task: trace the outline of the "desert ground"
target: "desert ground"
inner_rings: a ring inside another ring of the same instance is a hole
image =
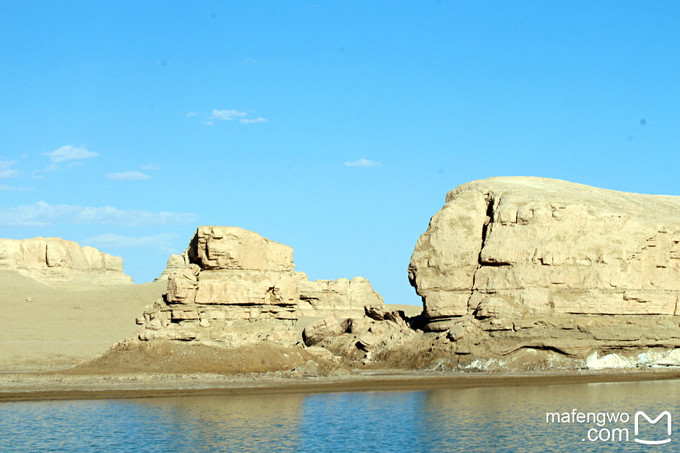
[[[175,373],[203,370],[207,366],[216,372],[235,373],[253,369],[265,372],[280,368],[277,358],[288,352],[271,345],[248,348],[228,356],[212,348],[192,347],[180,344],[173,346],[151,344],[133,352],[123,350],[113,358],[99,358],[117,343],[133,336],[139,327],[134,321],[147,305],[152,303],[166,291],[167,280],[141,284],[102,286],[87,288],[77,286],[54,288],[12,271],[0,271],[0,304],[3,314],[0,324],[0,373],[64,371],[82,365],[71,373],[96,373],[125,373],[147,371]],[[410,317],[418,314],[422,307],[410,305],[390,305],[394,309],[404,310]],[[303,328],[321,318],[308,317],[300,320],[298,327],[301,334]],[[285,358],[290,359],[300,352],[296,349]],[[183,359],[181,364],[174,360],[181,355]],[[303,362],[308,358],[301,356],[299,361]]]
[[[151,303],[165,291],[166,282],[156,282],[137,285],[121,285],[86,288],[79,287],[53,288],[11,271],[0,271],[0,305],[3,314],[0,320],[0,372],[27,372],[63,370],[103,353],[115,343],[133,334],[137,328],[135,321],[145,306]]]

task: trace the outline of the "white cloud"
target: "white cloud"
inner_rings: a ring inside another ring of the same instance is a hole
[[[222,110],[218,110],[214,109],[211,113],[211,118],[216,119],[230,121],[234,119],[239,117],[243,117],[247,115],[247,113],[232,109]]]
[[[267,121],[268,120],[262,117],[259,117],[254,119],[244,118],[240,119],[240,122],[243,124],[249,124],[262,123],[266,123]]]
[[[198,113],[196,112],[190,112],[186,114],[187,119],[188,118],[191,117],[194,117],[198,115]]]
[[[121,209],[109,206],[93,207],[74,205],[51,205],[42,201],[33,204],[14,207],[0,208],[0,226],[21,227],[40,227],[57,223],[68,224],[88,224],[121,225],[131,227],[149,225],[155,226],[191,223],[196,221],[197,216],[191,213],[153,212],[141,210],[131,210]]]
[[[21,187],[18,187],[0,184],[0,191],[23,191],[34,190],[30,188]]]
[[[156,165],[152,164],[145,164],[141,165],[141,167],[142,170],[160,170],[160,167]]]
[[[132,237],[114,234],[104,234],[85,239],[84,243],[99,249],[116,248],[149,248],[173,251],[173,242],[178,236],[172,233],[162,233],[157,235],[138,237]]]
[[[370,159],[361,158],[353,162],[348,161],[344,162],[344,165],[348,167],[364,167],[362,168],[378,167],[382,166],[381,162],[369,160]]]
[[[46,156],[48,156],[53,163],[58,163],[70,160],[92,158],[100,155],[96,152],[92,152],[86,149],[84,146],[76,147],[69,145],[61,147],[54,151],[41,153]]]
[[[59,165],[52,163],[46,167],[42,169],[35,170],[31,172],[31,176],[36,179],[42,179],[44,174],[50,173],[55,171],[59,169]]]
[[[0,179],[10,178],[19,176],[19,171],[11,168],[17,161],[0,161]]]
[[[150,178],[150,176],[141,172],[137,171],[127,171],[129,172],[110,173],[107,175],[109,179],[121,181],[136,181],[145,180]]]

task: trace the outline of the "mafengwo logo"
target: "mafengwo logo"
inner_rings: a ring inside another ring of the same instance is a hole
[[[634,426],[635,442],[647,445],[659,445],[666,444],[671,442],[672,426],[672,418],[670,412],[666,411],[661,412],[656,418],[652,419],[643,411],[637,411],[634,416]],[[641,419],[647,420],[648,424],[654,425],[663,420],[665,420],[666,431],[665,429],[666,438],[654,440],[644,439],[637,436],[640,436]]]
[[[579,412],[576,408],[569,412],[546,412],[546,423],[571,424],[583,427],[583,435],[581,442],[604,442],[609,443],[633,441],[640,444],[652,446],[672,443],[672,416],[670,412],[665,410],[652,418],[643,411],[636,411],[632,418],[628,412]],[[631,421],[633,425],[631,430]]]

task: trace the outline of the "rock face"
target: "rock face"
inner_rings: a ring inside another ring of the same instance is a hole
[[[190,264],[188,256],[188,250],[186,250],[180,254],[172,254],[168,260],[165,269],[160,276],[153,281],[167,280],[172,273],[177,270],[187,268]]]
[[[109,255],[87,246],[82,247],[74,242],[58,238],[38,238],[20,240],[0,239],[0,270],[11,270],[35,279],[43,283],[53,286],[66,286],[79,283],[98,286],[111,284],[132,283],[132,278],[124,274],[122,258]]]
[[[409,280],[423,300],[426,330],[451,332],[462,353],[487,350],[503,355],[522,348],[548,349],[577,355],[596,348],[618,348],[652,346],[680,347],[678,296],[680,292],[680,197],[644,195],[618,192],[550,179],[509,177],[473,181],[448,192],[445,206],[432,217],[428,229],[418,240],[409,267]]]
[[[160,339],[213,341],[229,345],[266,339],[282,342],[297,341],[296,325],[300,318],[333,316],[348,317],[363,314],[365,304],[383,304],[381,296],[372,289],[368,280],[362,278],[310,281],[304,273],[294,271],[293,248],[266,239],[256,233],[235,227],[201,226],[197,230],[184,255],[186,259],[171,259],[176,269],[169,274],[167,292],[163,299],[148,309],[137,322],[145,326],[138,336],[141,340]]]

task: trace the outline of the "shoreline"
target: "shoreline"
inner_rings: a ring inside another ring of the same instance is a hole
[[[407,391],[475,388],[635,382],[670,380],[680,380],[680,370],[651,369],[645,370],[568,371],[550,371],[515,373],[475,373],[428,371],[381,370],[340,376],[306,377],[284,377],[276,374],[240,375],[193,374],[183,375],[141,374],[99,375],[25,374],[0,374],[0,402],[113,399],[123,399],[261,394],[320,393],[371,391]]]

